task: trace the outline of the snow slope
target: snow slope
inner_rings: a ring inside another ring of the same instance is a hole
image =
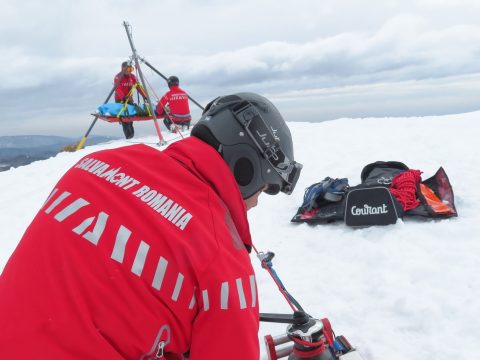
[[[358,348],[364,359],[379,360],[431,359],[440,360],[478,359],[480,355],[480,322],[480,307],[478,299],[480,295],[480,184],[479,176],[480,156],[478,141],[480,111],[466,114],[417,118],[345,119],[319,123],[289,123],[295,142],[296,160],[304,164],[304,171],[292,196],[261,196],[259,206],[249,212],[253,240],[259,250],[275,252],[274,267],[287,288],[312,316],[329,318],[337,334],[344,334]],[[303,190],[309,185],[326,177],[348,177],[351,185],[359,184],[362,166],[377,160],[393,160],[405,162],[410,168],[422,170],[424,178],[430,177],[441,165],[445,168],[454,189],[459,218],[437,221],[406,220],[390,226],[353,229],[341,224],[311,226],[304,224],[296,225],[289,222],[303,198]],[[75,153],[61,153],[56,157],[0,173],[0,270],[4,266],[26,228],[61,175],[80,158],[93,151],[127,145],[127,141],[120,140],[90,147]],[[288,313],[290,309],[267,274],[252,254],[258,281],[261,311]],[[259,338],[262,343],[265,334],[279,335],[285,331],[285,324],[261,324]],[[154,136],[134,140],[155,144]]]

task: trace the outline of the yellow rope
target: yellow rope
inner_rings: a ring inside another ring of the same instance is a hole
[[[128,104],[128,100],[132,95],[134,90],[139,84],[137,83],[133,85],[131,89],[128,93],[121,109],[117,115],[117,116],[115,117],[120,118],[120,116],[126,109]]]
[[[149,117],[152,117],[151,109],[150,108],[150,104],[146,103],[148,104],[145,104],[145,106],[147,110]]]

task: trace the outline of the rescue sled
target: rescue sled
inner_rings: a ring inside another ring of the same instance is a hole
[[[124,122],[145,121],[154,119],[151,112],[147,105],[143,104],[141,106],[133,104],[117,103],[107,103],[98,107],[97,112],[92,115],[97,117],[102,120],[109,122]]]
[[[151,120],[154,118],[150,116],[144,117],[136,116],[124,117],[108,116],[96,114],[91,115],[96,116],[100,119],[111,123],[118,122],[129,122],[144,121]]]

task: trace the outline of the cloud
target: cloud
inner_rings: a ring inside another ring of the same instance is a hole
[[[480,51],[480,26],[457,26],[440,30],[429,28],[427,23],[420,18],[409,16],[399,16],[389,21],[377,32],[372,34],[360,33],[347,33],[303,43],[270,42],[228,52],[223,52],[207,56],[169,57],[164,60],[158,59],[161,64],[175,64],[174,71],[182,72],[192,83],[214,83],[220,86],[231,84],[244,85],[252,84],[269,86],[269,82],[284,82],[289,84],[296,83],[302,86],[324,87],[377,81],[401,81],[410,79],[439,78],[459,74],[476,73],[480,71],[480,64],[477,58]]]
[[[417,81],[413,80],[390,83],[381,83],[346,86],[318,89],[291,91],[280,94],[266,94],[275,103],[287,120],[292,121],[300,121],[315,122],[345,117],[351,118],[374,117],[419,116],[447,114],[475,111],[479,109],[480,96],[477,91],[480,86],[480,74],[475,75],[459,76]],[[455,94],[455,101],[452,101],[452,94]]]
[[[423,83],[429,98],[436,96],[450,104],[449,109],[471,109],[474,101],[469,87],[445,97],[435,91],[436,80],[458,79],[463,82],[480,73],[480,28],[477,24],[480,6],[469,0],[435,2],[426,0],[377,2],[359,5],[354,0],[315,2],[300,0],[294,6],[289,2],[268,0],[260,2],[249,0],[237,4],[213,0],[200,3],[188,0],[132,3],[128,1],[98,1],[86,0],[79,3],[57,0],[41,18],[42,2],[7,3],[0,15],[0,66],[4,71],[0,85],[0,95],[7,103],[0,122],[14,124],[25,118],[41,121],[43,115],[52,118],[64,116],[79,122],[80,114],[89,114],[103,101],[113,85],[113,77],[131,51],[122,24],[123,19],[131,21],[135,43],[140,54],[166,76],[174,74],[180,77],[183,86],[197,100],[204,104],[217,95],[240,91],[253,91],[279,98],[285,94],[302,93],[302,99],[308,99],[296,113],[311,111],[311,118],[317,118],[318,99],[305,94],[334,90],[328,101],[320,102],[325,109],[322,119],[344,116],[346,107],[352,109],[348,116],[355,116],[354,110],[360,108],[341,100],[346,98],[359,102],[366,98],[371,114],[388,112],[388,106],[377,96],[368,96],[367,92],[378,95],[375,90],[379,83],[385,91],[402,95],[401,106],[390,104],[393,113],[401,115],[399,107],[407,108],[412,83]],[[144,65],[144,74],[158,96],[166,90],[165,82]],[[425,111],[416,98],[410,97],[412,110]],[[444,93],[454,88],[445,86]],[[349,97],[338,89],[345,89]],[[365,108],[358,115],[368,112]]]
[[[375,33],[358,32],[354,33],[345,33],[301,43],[273,41],[230,51],[223,51],[206,55],[178,55],[168,54],[146,58],[162,71],[167,68],[169,74],[176,73],[193,85],[206,84],[223,87],[231,87],[255,84],[257,88],[275,86],[284,81],[286,89],[294,82],[300,86],[323,87],[354,84],[358,83],[444,77],[461,74],[480,72],[480,64],[477,60],[480,49],[480,26],[470,25],[459,25],[439,30],[432,27],[424,18],[410,15],[400,15],[388,21]],[[32,56],[15,47],[1,49],[6,56],[0,60],[0,65],[5,68],[12,57],[16,60],[15,66],[6,75],[0,89],[34,87],[69,78],[77,82],[100,83],[110,79],[124,57],[61,57],[57,58]]]

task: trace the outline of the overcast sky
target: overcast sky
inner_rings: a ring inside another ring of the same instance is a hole
[[[113,85],[113,77],[131,54],[123,22],[127,21],[132,25],[133,37],[138,53],[166,76],[177,75],[183,88],[195,99],[204,105],[216,96],[243,91],[257,92],[270,98],[289,121],[320,121],[345,117],[432,115],[473,111],[480,109],[480,1],[476,0],[294,0],[251,0],[233,1],[91,0],[82,1],[0,0],[0,67],[3,71],[0,92],[3,105],[0,117],[0,135],[46,134],[82,137],[93,119],[90,114],[104,101]],[[144,72],[155,93],[160,95],[168,89],[160,77],[144,66]],[[123,136],[118,125],[99,122],[92,134]],[[153,124],[147,123],[136,126],[139,133],[154,133]],[[193,115],[198,118],[199,112],[192,103]]]

